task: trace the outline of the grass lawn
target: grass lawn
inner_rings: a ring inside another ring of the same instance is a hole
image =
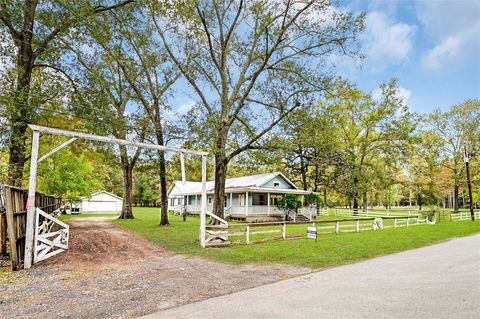
[[[111,217],[112,219],[117,218],[118,218],[119,214],[92,213],[93,214],[71,214],[73,215],[62,214],[59,219],[63,221],[69,220],[74,218],[78,218],[97,217]]]
[[[145,238],[178,253],[201,256],[224,262],[237,264],[248,263],[280,263],[317,268],[322,268],[349,263],[378,256],[420,247],[440,242],[451,238],[465,236],[480,232],[480,222],[463,221],[453,222],[441,222],[434,225],[422,225],[377,231],[366,231],[358,233],[345,233],[337,235],[327,235],[319,236],[318,241],[304,239],[272,241],[247,245],[232,245],[228,247],[202,249],[199,245],[198,233],[199,221],[198,217],[188,217],[184,223],[179,216],[170,215],[171,227],[158,227],[159,208],[134,208],[135,220],[114,220],[116,224],[136,232]],[[287,234],[297,233],[306,235],[306,225],[294,225],[291,229],[287,228]],[[281,234],[271,234],[276,236]]]

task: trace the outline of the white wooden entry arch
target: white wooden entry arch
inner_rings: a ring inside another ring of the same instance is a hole
[[[34,125],[28,125],[33,132],[32,141],[31,159],[30,170],[28,198],[27,218],[24,269],[31,268],[35,235],[35,219],[36,209],[34,205],[35,201],[37,174],[37,167],[40,162],[72,143],[78,139],[82,139],[120,145],[137,147],[137,148],[158,150],[175,152],[180,154],[182,174],[182,181],[185,182],[185,175],[184,154],[202,156],[202,188],[201,203],[200,226],[200,245],[205,248],[206,240],[206,232],[205,228],[206,216],[206,165],[208,153],[207,152],[191,150],[148,143],[143,143],[107,137],[53,128]],[[69,140],[61,144],[39,158],[38,154],[40,141],[40,133],[69,137]]]

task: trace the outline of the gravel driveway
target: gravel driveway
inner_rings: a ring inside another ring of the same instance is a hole
[[[261,266],[257,265],[237,266],[220,263],[198,258],[190,258],[175,254],[151,243],[136,235],[113,224],[102,218],[84,218],[70,220],[71,230],[70,247],[68,251],[37,265],[29,271],[21,271],[15,274],[13,283],[3,283],[0,287],[0,318],[132,318],[161,310],[194,302],[297,276],[309,272],[309,269],[284,266]]]

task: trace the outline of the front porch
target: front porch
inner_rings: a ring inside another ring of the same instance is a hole
[[[260,221],[270,221],[283,220],[285,217],[285,211],[277,207],[278,201],[284,197],[286,193],[274,192],[254,192],[248,191],[246,192],[228,192],[225,197],[224,203],[225,207],[225,218],[229,218],[235,220],[239,220],[251,222]],[[189,214],[200,214],[200,205],[201,195],[186,195],[175,199],[175,205],[170,205],[175,212],[179,213],[183,211]],[[305,207],[298,210],[298,214],[303,215],[310,219],[315,215],[316,209],[312,209]],[[207,194],[207,211],[213,211],[213,194]],[[299,196],[303,198],[304,194],[297,194]]]

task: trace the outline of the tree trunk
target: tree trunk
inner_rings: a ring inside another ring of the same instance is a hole
[[[365,191],[363,194],[363,202],[362,204],[364,213],[366,210],[367,212],[368,206],[368,201],[367,194]]]
[[[216,140],[215,165],[215,182],[214,186],[213,209],[213,214],[221,218],[224,218],[224,206],[225,186],[225,182],[227,170],[228,160],[226,154],[226,143],[228,132],[228,126],[224,125],[218,132],[218,136]],[[247,202],[248,198],[245,199]]]
[[[353,203],[353,212],[354,216],[358,216],[358,192],[359,194],[358,187],[358,178],[356,177],[354,177],[354,186]]]
[[[300,147],[299,151],[300,155],[300,167],[302,182],[303,190],[307,190],[307,169],[304,156],[303,155],[303,151]]]
[[[215,192],[213,202],[213,213],[220,218],[224,218],[224,206],[225,186],[226,172],[228,163],[224,152],[218,152],[215,155],[215,183],[214,188]]]
[[[17,75],[16,91],[14,94],[14,105],[12,114],[9,119],[10,123],[9,156],[8,183],[14,186],[22,186],[23,171],[26,160],[26,138],[27,125],[31,120],[33,111],[29,104],[30,85],[31,81],[34,62],[34,58],[31,43],[31,34],[29,37],[21,43],[17,51],[16,63]],[[33,30],[33,23],[31,29]]]
[[[167,187],[166,172],[166,168],[165,151],[158,151],[159,161],[159,169],[161,201],[161,209],[160,226],[166,226],[170,225],[168,217],[168,208]]]
[[[459,210],[459,187],[458,182],[455,178],[454,183],[454,212],[458,212]]]
[[[119,219],[134,219],[132,208],[132,200],[133,178],[133,169],[132,165],[128,162],[128,158],[122,158],[122,162],[123,184],[123,200],[122,211]]]
[[[315,165],[315,170],[314,187],[314,192],[318,192],[319,177],[319,173],[318,164]]]

